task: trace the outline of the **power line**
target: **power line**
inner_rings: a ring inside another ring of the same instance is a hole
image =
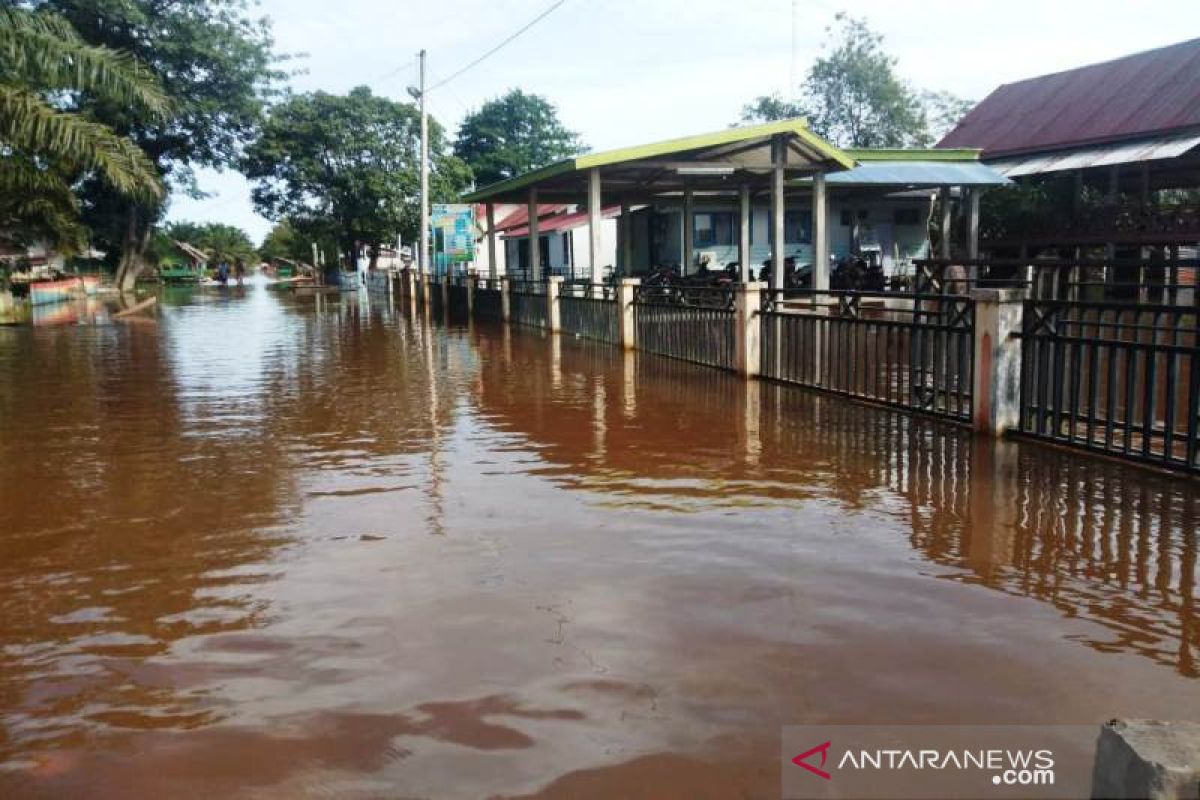
[[[479,64],[517,38],[566,2],[566,0],[557,0],[551,6],[518,30],[494,47],[441,81],[429,87],[427,91],[432,91],[450,82]]]

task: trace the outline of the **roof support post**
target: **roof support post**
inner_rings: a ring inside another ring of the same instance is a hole
[[[632,236],[633,230],[630,204],[627,199],[621,202],[620,219],[620,238],[621,238],[619,271],[622,277],[629,277],[632,273],[632,261],[633,245]]]
[[[487,203],[486,208],[487,242],[489,267],[489,278],[494,281],[498,276],[498,269],[495,222],[495,209],[493,203]]]
[[[782,136],[776,134],[772,139],[772,188],[771,203],[772,219],[771,223],[773,236],[771,259],[772,264],[770,284],[770,288],[777,290],[783,288],[785,237],[785,198],[784,194],[786,153],[786,142]]]
[[[601,276],[600,271],[602,223],[602,200],[600,171],[597,167],[588,171],[588,196],[587,200],[588,214],[589,246],[589,283],[596,283]]]
[[[817,291],[829,291],[830,265],[827,224],[828,220],[826,176],[822,170],[813,174],[812,220],[813,264],[813,289]]]
[[[972,260],[978,259],[979,255],[980,198],[983,188],[976,187],[968,190],[968,198],[966,236],[966,247],[967,257]]]
[[[541,279],[539,219],[538,212],[537,187],[533,186],[529,189],[528,212],[529,256],[530,280],[537,281]]]
[[[940,190],[940,204],[941,208],[940,229],[939,258],[946,259],[951,259],[951,235],[952,223],[951,194],[950,187],[944,185]]]
[[[686,186],[684,192],[684,199],[682,217],[682,235],[683,239],[682,254],[681,275],[687,275],[693,263],[694,237],[694,223],[695,219],[694,208],[694,195],[692,187]]]
[[[739,188],[739,229],[738,248],[739,270],[739,282],[743,284],[749,283],[751,279],[750,260],[751,201],[750,186],[744,182]]]
[[[1115,163],[1109,168],[1108,183],[1106,201],[1110,206],[1116,206],[1119,197],[1120,165]],[[1110,242],[1105,245],[1106,260],[1110,262],[1115,258],[1116,247],[1114,243]],[[1105,268],[1106,278],[1106,282],[1112,280],[1113,274],[1112,268],[1109,266]]]

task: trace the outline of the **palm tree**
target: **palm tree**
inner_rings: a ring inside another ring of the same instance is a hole
[[[66,20],[54,14],[11,7],[0,8],[0,157],[0,229],[29,228],[67,245],[79,240],[78,203],[71,183],[92,172],[120,192],[135,197],[161,198],[163,190],[157,171],[145,154],[133,141],[80,114],[65,111],[54,101],[73,93],[86,93],[111,102],[135,106],[156,114],[165,114],[169,102],[150,72],[127,54],[86,44]]]

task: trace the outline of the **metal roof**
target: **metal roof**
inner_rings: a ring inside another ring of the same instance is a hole
[[[982,147],[985,158],[1114,141],[1200,128],[1200,38],[1188,41],[1100,63],[1000,86],[964,117],[956,127],[939,142],[938,147]]]
[[[777,135],[787,138],[790,169],[821,167],[830,170],[846,169],[855,165],[852,158],[808,129],[804,119],[792,119],[731,129],[603,152],[580,155],[480,189],[464,196],[463,202],[516,200],[523,198],[530,187],[536,185],[544,200],[578,198],[586,191],[587,170],[604,167],[605,192],[650,195],[684,188],[678,169],[718,164],[742,173],[743,177],[753,175],[765,182],[769,179],[771,141]],[[698,189],[733,188],[726,175],[697,175],[689,178],[688,184]]]
[[[539,219],[539,235],[552,232],[572,230],[587,225],[589,220],[589,214],[586,210],[551,217],[545,220]],[[503,231],[504,238],[512,238],[527,237],[529,233],[529,225],[525,224],[521,226]],[[602,209],[602,217],[606,219],[620,216],[621,206],[609,206]]]
[[[991,162],[992,166],[1007,176],[1014,177],[1025,175],[1174,158],[1200,146],[1200,132],[1125,143],[1087,146],[1043,154],[1012,157]]]
[[[931,161],[869,161],[847,171],[828,174],[826,179],[829,186],[893,186],[900,190],[908,188],[951,186],[995,186],[1012,182],[997,170],[978,162]]]

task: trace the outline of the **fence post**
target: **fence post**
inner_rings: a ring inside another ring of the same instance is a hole
[[[477,281],[477,274],[471,273],[466,276],[466,305],[468,318],[473,317],[474,311],[475,292]]]
[[[617,289],[617,305],[619,336],[620,344],[624,350],[633,350],[636,346],[634,303],[636,289],[642,281],[637,278],[622,278]]]
[[[509,323],[511,319],[510,306],[510,278],[506,275],[500,278],[501,306],[501,318],[503,322]]]
[[[999,436],[1018,426],[1020,418],[1021,370],[1022,347],[1020,337],[1023,315],[1023,291],[1014,289],[976,289],[970,293],[975,305],[972,394],[973,402],[973,427],[979,432]]]
[[[442,311],[443,315],[448,315],[450,310],[449,297],[450,276],[448,272],[441,277],[440,287],[442,306]]]
[[[761,331],[760,314],[762,303],[762,292],[767,284],[760,282],[752,282],[738,285],[735,291],[735,362],[737,373],[747,379],[761,374]]]
[[[547,329],[552,333],[558,333],[561,329],[560,300],[561,288],[564,280],[563,276],[550,276],[547,280],[546,294],[547,300]]]

